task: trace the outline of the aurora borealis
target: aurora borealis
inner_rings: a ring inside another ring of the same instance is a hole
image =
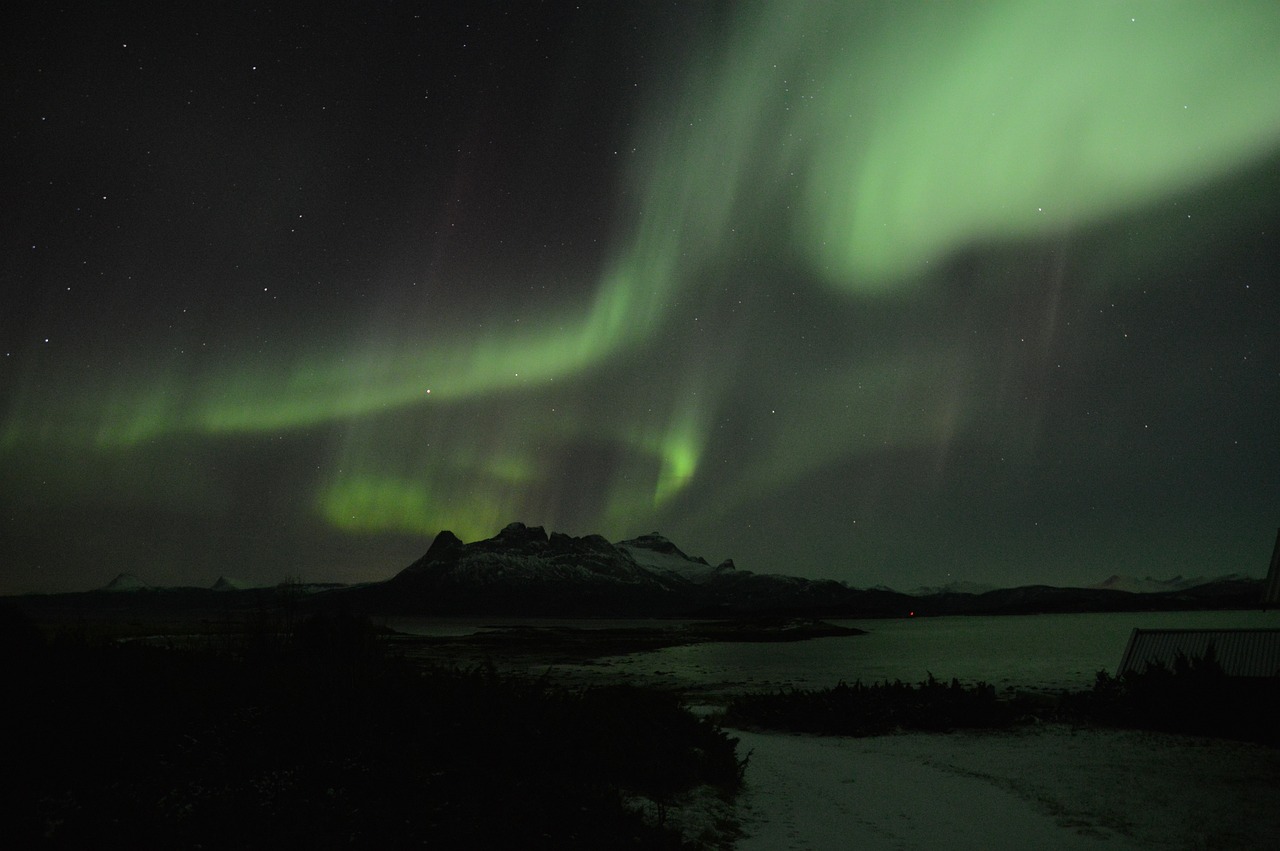
[[[0,592],[92,588],[125,570],[155,584],[208,585],[221,574],[253,581],[382,579],[417,557],[441,528],[473,541],[514,520],[615,540],[659,529],[688,552],[752,569],[906,588],[964,580],[998,584],[1098,582],[1109,575],[1261,575],[1280,519],[1280,54],[1280,11],[1271,2],[774,2],[746,3],[350,4],[346,11],[176,10],[161,15],[31,9],[9,27],[4,293],[0,327]]]

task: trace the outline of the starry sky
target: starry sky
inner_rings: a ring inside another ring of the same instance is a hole
[[[325,2],[302,10],[238,4],[27,6],[5,13],[3,291],[0,300],[0,593],[92,589],[123,570],[155,585],[384,579],[419,556],[441,528],[475,541],[515,520],[615,540],[659,530],[688,552],[748,569],[907,589],[950,582],[1090,584],[1112,575],[1263,575],[1280,516],[1280,16],[1272,1],[993,0],[981,4],[904,2]]]

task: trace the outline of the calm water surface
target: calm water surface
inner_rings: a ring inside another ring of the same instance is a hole
[[[918,683],[931,672],[941,680],[956,677],[965,682],[985,681],[1000,688],[1021,687],[1036,689],[1088,688],[1099,670],[1115,671],[1132,628],[1280,628],[1280,612],[1241,611],[1078,614],[981,617],[967,616],[887,620],[836,621],[866,630],[868,635],[779,644],[715,643],[682,647],[598,660],[595,665],[611,672],[652,679],[655,675],[680,687],[811,688],[832,686],[839,682],[895,680]],[[566,672],[585,666],[557,666]]]

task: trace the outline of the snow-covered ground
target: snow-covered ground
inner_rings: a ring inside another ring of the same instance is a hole
[[[1060,725],[1009,733],[910,734],[860,739],[738,732],[740,753],[752,752],[740,812],[748,836],[737,844],[738,851],[861,849],[1253,849],[1280,848],[1280,751],[1246,744],[1132,731],[1080,730]]]

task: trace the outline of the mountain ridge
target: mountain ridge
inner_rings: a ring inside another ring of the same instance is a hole
[[[1212,579],[1134,580],[1116,575],[1092,586],[1065,588],[1041,584],[995,589],[964,583],[903,593],[883,585],[859,590],[836,580],[756,573],[738,568],[731,558],[713,566],[656,532],[612,543],[600,535],[575,536],[511,522],[491,538],[465,543],[447,529],[438,533],[422,556],[385,580],[355,584],[286,582],[273,588],[249,587],[223,577],[210,588],[167,588],[151,586],[125,573],[102,589],[63,595],[22,595],[28,604],[50,607],[89,605],[110,595],[115,609],[194,610],[231,606],[262,607],[285,597],[309,608],[358,611],[372,615],[562,617],[674,617],[727,618],[769,616],[840,618],[869,618],[943,615],[1252,608],[1260,606],[1263,580],[1233,575]]]
[[[386,581],[353,589],[347,598],[385,609],[416,614],[551,616],[690,616],[795,615],[829,617],[896,617],[920,615],[1092,611],[1196,607],[1205,601],[1216,607],[1245,606],[1254,600],[1261,581],[1232,576],[1203,582],[1203,593],[1179,578],[1151,593],[1121,588],[1118,576],[1085,589],[1034,585],[1003,589],[972,585],[899,592],[883,586],[859,590],[839,581],[755,573],[737,568],[731,559],[713,567],[701,557],[690,556],[658,532],[612,543],[599,534],[576,537],[517,522],[506,525],[496,536],[466,544],[449,531],[440,532],[422,557]]]

